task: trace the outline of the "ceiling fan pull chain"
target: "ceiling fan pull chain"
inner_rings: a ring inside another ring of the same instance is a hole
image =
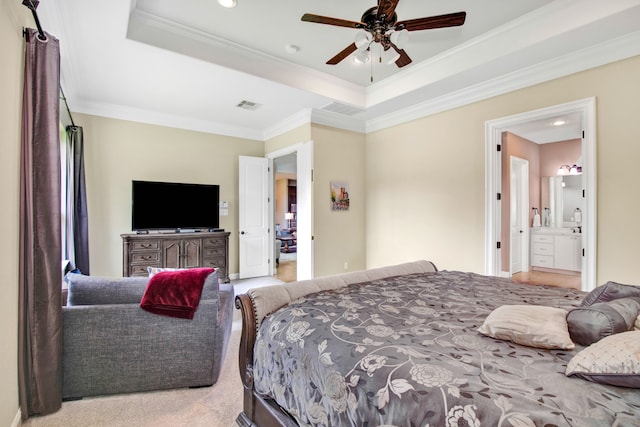
[[[371,58],[370,65],[370,81],[372,84],[374,80],[373,75],[373,62],[374,62]],[[374,52],[370,52],[370,55],[374,54],[372,53]]]

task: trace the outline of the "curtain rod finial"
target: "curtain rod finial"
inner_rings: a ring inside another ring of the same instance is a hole
[[[39,3],[39,1],[37,0],[23,0],[22,4],[28,8],[34,10],[38,7]]]

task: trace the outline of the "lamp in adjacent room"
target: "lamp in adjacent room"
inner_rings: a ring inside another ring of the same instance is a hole
[[[291,228],[291,220],[293,220],[294,216],[295,215],[291,212],[286,212],[284,216],[287,221],[288,225],[288,228]]]

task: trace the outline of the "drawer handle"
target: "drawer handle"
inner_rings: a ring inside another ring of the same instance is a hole
[[[147,248],[151,248],[153,246],[150,244],[142,244],[141,247],[147,249]]]
[[[153,259],[153,257],[148,255],[144,256],[142,256],[141,259],[144,260],[149,260]]]

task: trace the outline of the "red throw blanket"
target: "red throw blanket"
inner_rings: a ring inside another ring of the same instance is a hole
[[[151,277],[144,293],[140,304],[141,308],[152,313],[174,317],[188,319],[193,319],[196,310],[197,310],[205,281],[208,276],[216,270],[212,268],[196,268],[184,270],[160,272]]]

